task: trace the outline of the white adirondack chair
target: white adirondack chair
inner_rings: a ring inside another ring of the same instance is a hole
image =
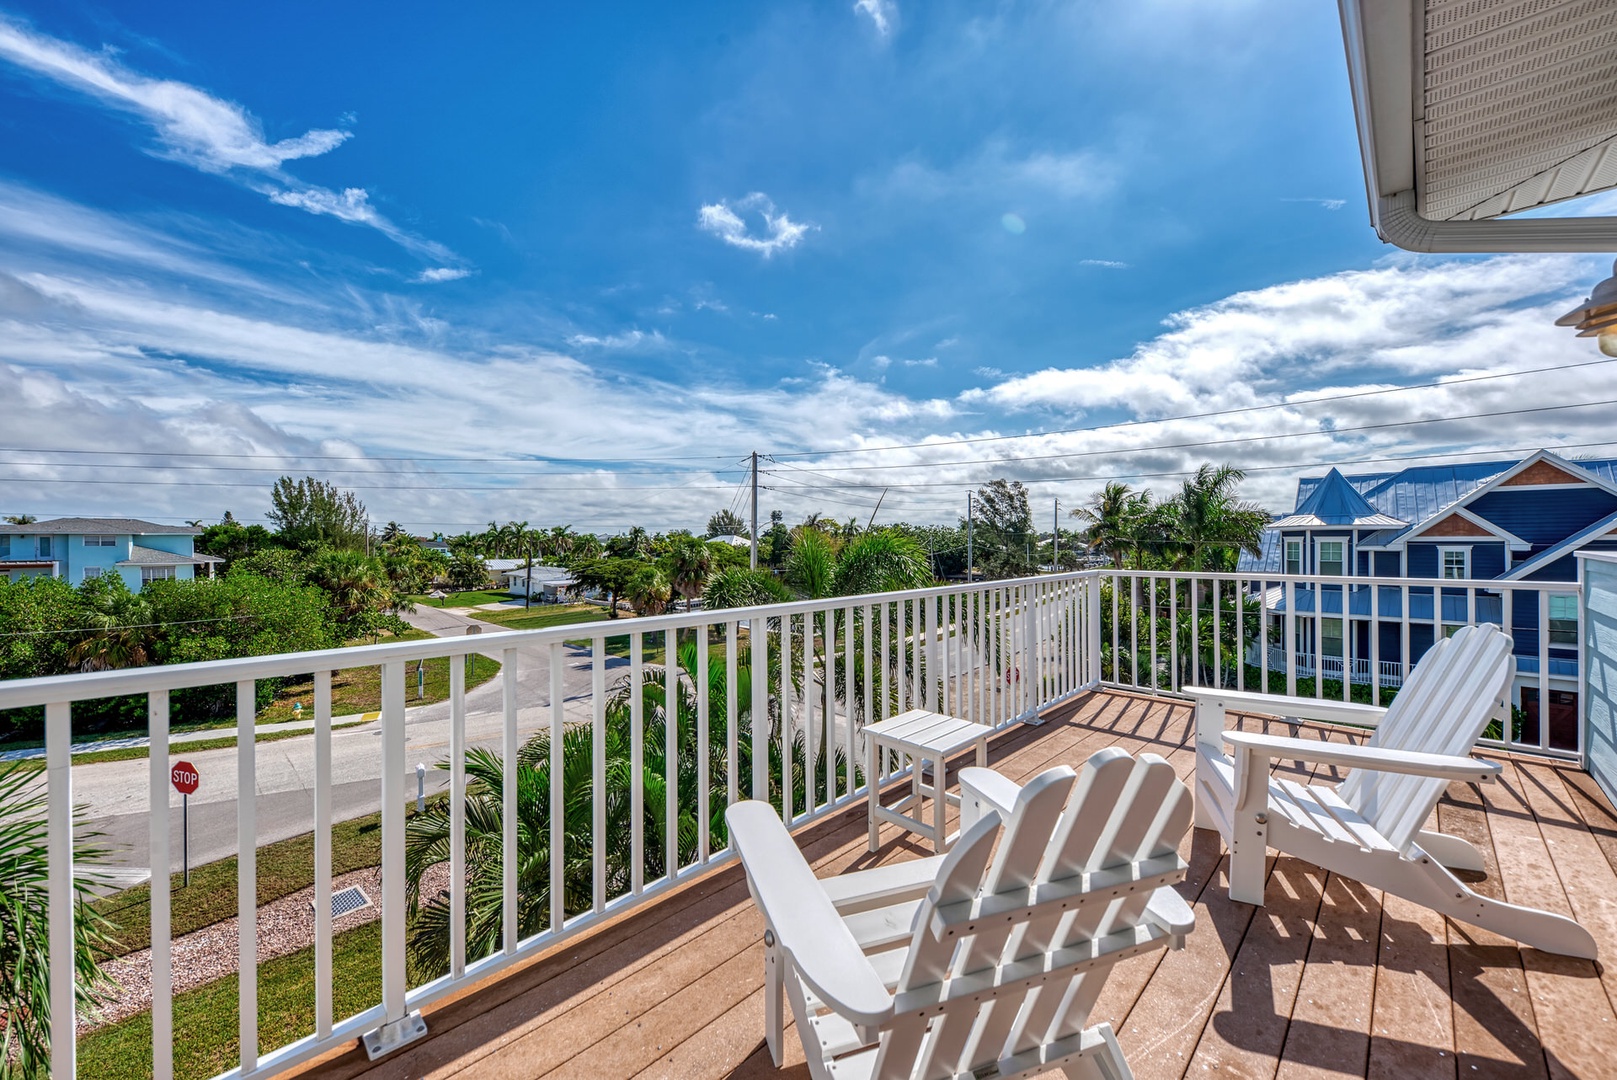
[[[1240,902],[1263,905],[1267,847],[1293,854],[1318,866],[1548,952],[1594,959],[1598,950],[1590,933],[1569,918],[1480,896],[1447,869],[1484,870],[1484,859],[1468,841],[1423,828],[1450,781],[1489,782],[1501,771],[1499,765],[1468,756],[1491,718],[1508,725],[1513,641],[1495,626],[1467,626],[1427,651],[1388,708],[1191,686],[1183,691],[1197,700],[1196,825],[1220,831],[1230,851],[1230,896]],[[1229,709],[1374,727],[1367,744],[1354,745],[1227,730]],[[1339,785],[1301,783],[1271,776],[1272,760],[1297,760],[1352,769]]]
[[[1110,749],[1097,753],[1078,771],[1059,765],[1019,787],[987,769],[962,770],[963,806],[971,820],[945,855],[818,881],[772,808],[761,802],[736,803],[726,812],[731,836],[745,867],[750,890],[766,919],[766,1037],[777,1066],[781,1061],[783,991],[790,1002],[811,1072],[818,1080],[930,1080],[934,1078],[1019,1078],[1058,1068],[1076,1080],[1121,1080],[1132,1076],[1109,1024],[1087,1026],[1090,1011],[1114,963],[1131,956],[1183,943],[1194,924],[1193,913],[1172,887],[1187,871],[1176,850],[1192,819],[1191,794],[1164,760]]]

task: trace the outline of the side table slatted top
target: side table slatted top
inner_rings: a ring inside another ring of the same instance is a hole
[[[987,740],[994,728],[955,717],[916,708],[863,729],[867,740],[867,774],[873,789],[869,802],[869,848],[877,850],[879,822],[888,820],[931,839],[935,851],[944,851],[950,841],[943,833],[946,803],[959,804],[959,796],[946,791],[946,762],[950,756],[973,747],[977,766],[986,765]],[[875,784],[884,755],[895,751],[911,759],[911,792],[890,807],[881,804]],[[933,799],[932,821],[928,822],[920,813],[922,798]],[[932,783],[924,781],[923,761],[932,763]]]

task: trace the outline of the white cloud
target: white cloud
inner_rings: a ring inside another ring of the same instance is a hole
[[[243,182],[275,203],[375,228],[412,251],[437,257],[449,254],[442,246],[411,236],[373,208],[365,189],[351,186],[339,192],[298,183],[284,172],[286,162],[328,154],[353,136],[344,129],[319,129],[271,142],[259,121],[242,107],[184,82],[145,76],[118,62],[110,52],[97,53],[37,32],[0,14],[0,59],[91,97],[116,110],[136,116],[149,125],[158,137],[157,154],[211,174],[250,174]]]
[[[1279,201],[1286,202],[1315,204],[1328,211],[1336,211],[1346,205],[1346,200],[1341,198],[1303,197],[1282,197]]]
[[[1089,258],[1079,260],[1079,265],[1105,269],[1122,270],[1131,268],[1131,264],[1120,261]]]
[[[891,0],[856,0],[853,8],[856,12],[869,16],[879,36],[886,38],[890,36],[897,14],[896,4]]]
[[[902,361],[902,364],[907,367],[936,367],[938,362],[936,356],[919,359],[907,359]]]
[[[325,154],[350,137],[350,131],[317,128],[299,136],[270,143],[257,120],[236,104],[215,97],[195,87],[173,80],[155,79],[133,72],[106,54],[91,53],[72,44],[30,30],[0,16],[0,57],[53,81],[91,95],[115,107],[140,116],[154,128],[166,154],[208,171],[222,172],[237,167],[263,171],[274,170],[286,161]]]
[[[757,252],[767,258],[777,253],[797,246],[816,225],[792,221],[785,212],[777,213],[773,203],[765,194],[754,192],[731,204],[725,200],[702,206],[699,211],[698,227],[714,235],[726,243],[743,249]],[[755,213],[762,219],[764,229],[762,235],[754,235],[742,215]]]
[[[907,200],[932,200],[962,197],[989,201],[997,205],[1055,199],[1065,200],[1104,197],[1116,187],[1120,173],[1116,160],[1094,150],[1017,150],[1004,140],[996,139],[984,143],[971,155],[941,167],[915,157],[902,162],[880,177],[861,180],[860,186],[874,194]]]
[[[659,331],[648,333],[635,329],[624,332],[600,336],[581,333],[576,333],[567,337],[567,343],[576,348],[596,348],[614,350],[628,350],[638,348],[642,346],[653,347],[666,344],[666,339]]]
[[[417,283],[444,283],[463,279],[469,276],[471,271],[463,268],[451,267],[438,267],[424,270],[414,279]]]

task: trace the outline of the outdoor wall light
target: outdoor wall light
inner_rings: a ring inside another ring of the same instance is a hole
[[[1606,279],[1597,284],[1583,304],[1556,320],[1556,326],[1575,326],[1580,337],[1597,337],[1600,351],[1607,356],[1617,357],[1617,263],[1614,263],[1614,276]]]

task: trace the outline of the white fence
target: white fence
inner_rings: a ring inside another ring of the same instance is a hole
[[[239,926],[256,926],[255,693],[257,679],[313,676],[315,934],[312,1035],[282,1042],[258,1027],[258,946],[252,931],[240,934],[239,1065],[228,1077],[282,1070],[369,1032],[385,1044],[408,1038],[413,1011],[730,860],[721,810],[739,798],[769,799],[793,826],[814,820],[862,798],[875,778],[861,775],[861,725],[919,706],[1003,727],[1102,684],[1161,693],[1191,682],[1294,692],[1312,661],[1291,647],[1311,618],[1339,618],[1351,680],[1337,680],[1344,700],[1357,685],[1378,703],[1420,640],[1461,621],[1512,621],[1514,604],[1531,603],[1541,631],[1549,625],[1549,596],[1578,593],[1576,586],[1459,582],[1152,573],[1105,569],[1027,579],[317,652],[0,683],[0,709],[44,706],[47,758],[53,1076],[74,1076],[71,714],[75,703],[120,695],[146,695],[150,719],[149,806],[151,860],[159,886],[173,850],[168,814],[170,693],[191,687],[235,685]],[[499,733],[487,747],[501,755],[500,932],[492,952],[470,956],[467,941],[467,690],[463,663],[450,663],[448,962],[442,972],[412,979],[407,962],[406,666],[433,657],[465,658],[477,652],[502,660]],[[380,752],[382,989],[379,1002],[354,1016],[333,1016],[331,670],[379,665],[383,675]],[[542,819],[548,819],[548,903],[536,925],[523,925],[519,875],[520,749],[541,732],[549,737]],[[160,886],[151,892],[153,1075],[164,1080],[174,1075],[170,895]],[[617,850],[608,839],[608,742],[628,731],[628,832]],[[537,664],[547,701],[541,718],[523,717],[522,673]],[[568,835],[567,806],[588,802],[587,857]],[[1501,732],[1511,749],[1554,753],[1545,723],[1532,741]],[[647,762],[661,756],[661,768],[662,807],[647,807]],[[561,767],[585,726],[590,732],[587,770]],[[1547,691],[1551,643],[1539,633],[1540,687]],[[567,671],[587,667],[587,684],[568,693]],[[1386,629],[1401,645],[1396,658],[1379,653]],[[694,800],[695,844],[680,830]],[[1329,666],[1311,690],[1319,698],[1332,677]]]
[[[1404,666],[1399,662],[1382,660],[1379,665],[1379,684],[1385,688],[1396,688],[1402,685]],[[1292,655],[1299,678],[1318,674],[1320,667],[1317,654],[1292,650]],[[1367,658],[1351,658],[1351,681],[1355,684],[1367,685],[1371,678],[1371,664]],[[1345,659],[1339,655],[1326,655],[1323,661],[1323,674],[1326,679],[1341,679]],[[1282,645],[1269,645],[1267,664],[1273,670],[1284,670],[1287,650]]]

